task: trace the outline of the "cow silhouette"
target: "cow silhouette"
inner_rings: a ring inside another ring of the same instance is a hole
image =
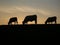
[[[37,24],[37,16],[35,15],[29,15],[31,16],[26,16],[23,22],[21,23],[26,24],[27,24],[28,21],[33,22],[31,21],[35,21],[35,24]]]
[[[8,23],[8,25],[12,25],[12,23],[13,21],[15,25],[17,23],[18,25],[17,17],[13,17],[11,18],[10,19]]]
[[[52,22],[55,22],[56,25],[57,21],[56,23],[57,17],[56,16],[52,16],[54,17],[49,17],[45,22],[45,24],[49,23],[47,24],[51,23],[52,25]]]

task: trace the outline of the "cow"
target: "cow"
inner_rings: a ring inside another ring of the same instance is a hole
[[[45,24],[50,23],[52,24],[52,22],[55,22],[56,25],[57,21],[56,23],[57,17],[56,16],[52,16],[54,17],[49,17],[45,22]]]
[[[14,17],[10,18],[10,19],[8,23],[8,25],[12,25],[12,23],[13,21],[15,25],[16,22],[18,25],[17,17]]]
[[[25,24],[29,21],[31,21],[29,22],[35,21],[35,24],[37,24],[37,16],[35,15],[29,15],[28,17],[27,15],[22,23]]]

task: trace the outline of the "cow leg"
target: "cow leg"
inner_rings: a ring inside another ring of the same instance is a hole
[[[9,21],[8,25],[12,25],[11,21],[10,23]]]
[[[24,22],[23,25],[25,24]]]
[[[35,23],[36,24],[37,24],[36,20]]]
[[[23,22],[23,26],[25,24],[24,20]]]
[[[35,24],[37,24],[37,20],[35,20]]]
[[[10,25],[10,21],[9,20],[8,25]]]
[[[8,21],[8,26],[10,24]]]
[[[55,23],[56,25],[56,20]]]
[[[18,25],[18,20],[17,23]]]
[[[47,24],[47,21],[45,21],[45,24]]]
[[[11,23],[8,24],[11,25],[12,25],[12,21]]]

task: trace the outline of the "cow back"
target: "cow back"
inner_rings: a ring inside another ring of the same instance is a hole
[[[48,22],[56,21],[56,16],[52,17],[50,17],[47,19],[47,23]]]
[[[28,16],[24,19],[27,21],[31,21],[35,20],[37,16],[35,15],[31,16]]]
[[[17,21],[17,17],[12,17],[14,18],[10,18],[9,22],[13,22]]]

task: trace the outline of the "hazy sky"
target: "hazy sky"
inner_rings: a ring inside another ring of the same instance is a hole
[[[22,22],[25,17],[25,16],[30,15],[36,14],[38,18],[38,24],[44,24],[46,20],[48,17],[57,16],[57,23],[60,23],[60,0],[0,0],[0,25],[4,24],[8,24],[9,19],[12,17],[17,17],[18,19],[18,23],[21,24],[22,24]],[[35,23],[33,22],[28,22],[31,23]]]

